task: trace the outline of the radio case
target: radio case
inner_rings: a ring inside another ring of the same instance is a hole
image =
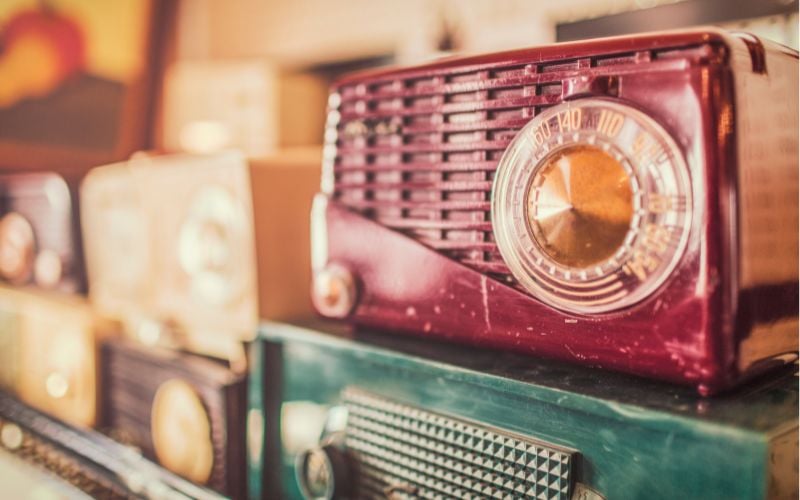
[[[94,498],[115,499],[142,498],[183,498],[188,497],[207,500],[223,498],[210,491],[187,482],[149,462],[133,451],[91,430],[76,428],[47,416],[15,400],[7,395],[0,393],[0,443],[5,455],[21,459],[25,465],[50,473],[39,478],[28,473],[16,478],[3,492],[14,495],[13,491],[27,486],[40,495],[55,494],[59,497],[80,497],[57,482],[53,475]],[[11,462],[3,466],[15,465],[17,470],[7,471],[13,473],[29,472],[16,463]],[[17,491],[19,495],[28,496],[32,493],[28,491]],[[51,491],[47,486],[49,482],[55,487]]]
[[[76,293],[84,293],[86,287],[80,235],[77,188],[80,179],[73,174],[66,177],[54,172],[37,173],[0,173],[0,280],[13,285],[31,285],[42,289]]]
[[[154,347],[146,347],[127,339],[115,339],[103,343],[101,353],[105,400],[101,428],[113,437],[142,451],[143,455],[160,463],[170,470],[232,498],[245,498],[245,469],[244,436],[246,397],[246,375],[236,373],[219,361],[193,354]]]
[[[137,156],[126,162],[96,168],[88,174],[81,188],[83,223],[90,297],[100,314],[121,322],[125,333],[147,344],[169,345],[226,359],[241,356],[237,340],[251,338],[257,321],[256,282],[254,276],[255,256],[249,176],[245,159],[236,152],[208,155]]]
[[[308,216],[319,179],[321,151],[317,148],[297,148],[259,159],[247,160],[235,153],[143,157],[93,170],[82,185],[83,223],[92,301],[104,315],[124,322],[127,333],[147,343],[162,330],[176,329],[171,343],[185,349],[227,359],[238,356],[231,344],[252,339],[257,327],[257,318],[282,319],[306,316],[313,311],[308,294],[310,286]],[[217,254],[200,255],[190,249],[210,246]]]
[[[704,394],[718,392],[797,357],[798,308],[797,225],[798,175],[797,52],[745,34],[731,34],[710,28],[583,41],[472,57],[451,58],[416,67],[369,71],[345,77],[331,88],[321,190],[312,215],[315,305],[323,315],[367,327],[510,350],[696,386]],[[566,171],[547,170],[545,159],[576,152],[565,148],[574,142],[610,165],[617,163],[624,184],[591,170],[577,171],[573,182]],[[563,244],[569,257],[610,247],[617,250],[583,266],[557,260],[551,244]],[[579,230],[565,230],[583,208],[592,212]],[[584,198],[562,201],[563,181]],[[656,129],[661,135],[651,156],[647,144]],[[604,240],[614,238],[617,222],[627,228],[613,245]]]
[[[260,341],[254,345],[250,389],[249,432],[250,494],[252,498],[301,498],[296,469],[308,470],[307,485],[313,498],[432,497],[459,498],[578,498],[584,500],[624,498],[793,498],[797,496],[798,396],[796,369],[789,367],[773,378],[748,385],[736,393],[707,400],[686,388],[506,353],[496,353],[384,335],[364,334],[356,342],[327,335],[328,331],[268,322],[262,328]]]
[[[0,288],[0,316],[2,320],[2,349],[0,353],[4,367],[0,371],[0,384],[28,404],[74,425],[92,427],[97,421],[97,403],[99,391],[97,341],[110,334],[109,326],[98,319],[85,299],[77,296],[12,289],[4,286]]]

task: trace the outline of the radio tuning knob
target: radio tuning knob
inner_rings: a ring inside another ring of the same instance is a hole
[[[329,444],[313,448],[299,454],[295,466],[297,481],[304,498],[308,500],[329,500],[350,498],[351,490],[350,468],[345,452],[334,444]]]
[[[538,245],[551,259],[559,264],[575,268],[589,268],[613,256],[623,244],[628,234],[634,212],[630,178],[622,164],[600,148],[586,145],[565,148],[561,154],[539,169],[534,176],[528,197],[529,209],[527,222]]]
[[[354,307],[357,297],[355,281],[351,273],[343,267],[335,264],[330,264],[315,273],[312,285],[312,301],[319,312],[326,316],[334,318],[346,318]]]

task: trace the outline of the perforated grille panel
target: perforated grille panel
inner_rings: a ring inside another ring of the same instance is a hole
[[[589,76],[622,76],[633,73],[682,70],[716,56],[715,48],[704,46],[652,50],[561,60],[521,62],[519,58],[490,65],[452,66],[421,70],[412,69],[346,82],[338,87],[331,101],[326,139],[326,164],[333,172],[333,198],[377,222],[415,238],[422,243],[471,267],[507,281],[513,281],[493,239],[490,212],[490,195],[494,173],[505,149],[518,131],[542,109],[562,102],[567,81]]]
[[[455,498],[466,499],[489,498],[509,499],[517,498],[553,499],[570,498],[573,452],[525,438],[391,401],[354,388],[344,390],[344,400],[349,412],[346,443],[357,464],[357,490],[359,498],[385,498],[391,493],[394,498]]]

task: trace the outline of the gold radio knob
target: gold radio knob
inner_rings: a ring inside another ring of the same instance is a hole
[[[151,431],[153,443],[157,458],[164,467],[197,483],[203,484],[209,480],[213,466],[214,451],[211,436],[211,426],[209,417],[199,396],[188,382],[177,379],[171,379],[160,386],[154,398],[151,414]]]
[[[585,268],[608,259],[622,246],[630,227],[633,214],[633,202],[630,178],[620,162],[598,147],[586,145],[565,148],[554,154],[535,174],[527,194],[527,220],[535,240],[544,252],[557,263],[572,268]]]

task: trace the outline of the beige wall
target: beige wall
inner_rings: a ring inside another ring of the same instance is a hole
[[[267,57],[283,66],[299,67],[328,62],[391,54],[397,54],[402,61],[413,62],[430,56],[443,24],[442,17],[458,27],[465,51],[478,52],[549,43],[554,40],[555,22],[579,19],[671,2],[676,0],[287,0],[184,0],[179,31],[179,56],[193,58]]]

